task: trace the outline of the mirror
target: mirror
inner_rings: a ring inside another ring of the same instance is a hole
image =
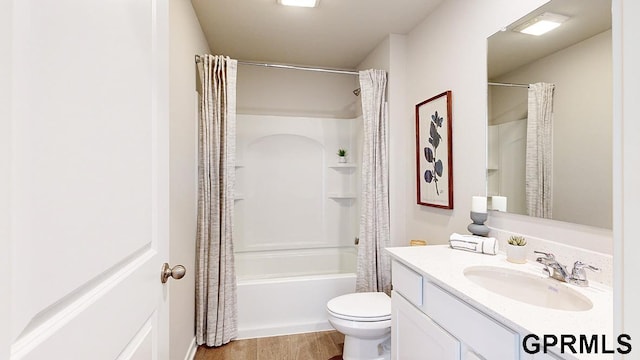
[[[540,217],[603,228],[612,228],[612,57],[611,30],[611,0],[553,0],[488,38],[488,163],[487,168],[488,196],[500,196],[493,207],[504,211],[506,197],[506,212]],[[527,133],[533,134],[531,126],[542,111],[529,111],[528,104],[530,96],[527,84],[546,83],[553,84],[550,134],[541,137],[549,140],[547,151],[532,145],[532,139],[527,140]],[[543,35],[535,36],[514,31],[543,13],[559,14],[568,17],[559,27]],[[548,213],[541,215],[532,203],[547,198]],[[549,185],[547,197],[532,187],[536,183]],[[542,176],[545,167],[549,176]],[[548,160],[537,162],[536,157]]]

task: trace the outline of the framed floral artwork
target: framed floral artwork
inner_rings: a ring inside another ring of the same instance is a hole
[[[446,91],[415,105],[416,134],[417,196],[417,204],[446,209],[453,209],[453,184],[452,161],[452,116],[451,91]]]

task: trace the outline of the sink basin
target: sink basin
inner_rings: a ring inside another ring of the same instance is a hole
[[[520,271],[504,268],[485,266],[474,266],[464,269],[464,275],[471,281],[487,290],[514,300],[537,306],[553,309],[572,311],[585,311],[590,309],[594,306],[588,298],[555,279],[540,277]]]

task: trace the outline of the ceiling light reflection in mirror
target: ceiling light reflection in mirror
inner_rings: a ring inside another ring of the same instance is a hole
[[[568,18],[567,16],[546,12],[527,22],[513,29],[522,33],[531,35],[538,36],[542,35],[557,28],[563,24]]]

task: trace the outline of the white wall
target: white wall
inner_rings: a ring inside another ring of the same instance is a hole
[[[392,245],[406,245],[411,239],[407,236],[406,225],[406,210],[407,206],[406,197],[402,195],[405,189],[410,189],[411,183],[411,173],[405,173],[404,169],[413,165],[415,160],[410,154],[406,156],[403,152],[406,145],[402,135],[412,132],[415,124],[411,120],[414,108],[406,107],[407,89],[407,44],[405,35],[390,34],[390,67],[388,83],[389,119],[389,149],[390,159],[389,170],[391,223],[390,228]]]
[[[357,76],[346,74],[338,74],[288,69],[270,68],[242,64],[238,66],[237,91],[237,113],[242,114],[321,117],[338,118],[356,118],[360,100],[351,92],[359,87]]]
[[[384,70],[388,72],[391,66],[390,63],[391,61],[390,57],[391,45],[391,36],[388,36],[369,53],[365,59],[356,67],[360,70],[373,69],[379,69]]]
[[[449,211],[415,205],[415,179],[407,192],[407,235],[411,238],[425,237],[433,243],[445,243],[452,232],[466,232],[466,227],[470,222],[469,216],[471,195],[486,194],[486,118],[487,114],[486,65],[486,38],[495,32],[545,3],[545,0],[531,0],[515,2],[504,0],[485,1],[481,3],[451,0],[444,3],[422,23],[409,33],[407,38],[408,108],[425,99],[446,90],[452,90],[453,104],[453,149],[454,209]],[[555,221],[543,221],[518,215],[490,213],[488,224],[493,227],[558,242],[581,246],[597,251],[611,253],[611,237],[599,230]],[[414,133],[410,132],[405,135],[407,146],[405,153],[415,153],[413,142]],[[408,167],[405,171],[413,173],[415,169]]]
[[[553,150],[553,219],[611,229],[612,225],[612,148],[611,144],[612,86],[611,31],[606,31],[522,67],[508,74],[492,80],[498,82],[521,83],[547,82],[556,84],[554,96]],[[521,108],[520,113],[527,113],[527,89],[492,86],[490,90],[492,103],[491,113],[509,113],[505,109]],[[515,121],[523,117],[511,118]]]
[[[356,67],[361,70],[370,69],[381,69],[387,71],[387,94],[389,121],[388,127],[389,139],[388,147],[389,151],[389,201],[391,222],[390,226],[391,246],[400,246],[408,244],[409,240],[406,233],[406,223],[405,219],[406,199],[405,193],[410,185],[409,178],[405,170],[410,164],[414,164],[414,158],[406,153],[406,142],[405,135],[413,129],[413,123],[410,118],[411,111],[406,106],[406,81],[407,77],[406,66],[406,35],[390,34]]]
[[[209,53],[209,49],[191,4],[189,0],[170,0],[170,15],[170,265],[183,264],[187,269],[187,274],[182,280],[170,282],[170,359],[184,359],[194,338],[195,290],[195,240],[197,205],[197,153],[196,88],[196,78],[197,74],[194,59],[195,54]]]
[[[480,3],[460,0],[446,1],[407,36],[407,108],[411,108],[417,103],[446,90],[452,90],[454,210],[444,210],[415,205],[415,179],[412,174],[411,183],[405,192],[407,207],[407,237],[412,238],[425,238],[432,243],[445,243],[452,232],[465,232],[470,221],[469,216],[471,196],[486,193],[486,144],[487,122],[486,57],[487,37],[545,3],[544,0],[511,1],[505,0],[493,0]],[[523,216],[491,212],[487,223],[495,228],[568,244],[611,254],[611,234],[597,229],[549,220],[543,221]],[[405,134],[404,140],[407,146],[403,154],[415,154],[414,134],[412,130]],[[414,166],[407,166],[405,173],[415,174]]]
[[[415,205],[415,178],[406,192],[407,202],[407,235],[412,238],[425,238],[433,243],[445,243],[452,232],[466,232],[466,227],[470,222],[469,216],[471,196],[486,193],[486,100],[486,37],[546,2],[542,0],[518,1],[498,0],[475,2],[451,0],[443,3],[422,23],[409,33],[407,39],[407,74],[408,90],[406,107],[410,108],[421,101],[447,90],[452,90],[454,210],[444,210]],[[407,146],[404,154],[415,154],[414,132],[405,133]],[[415,174],[413,166],[408,166],[405,173]]]

